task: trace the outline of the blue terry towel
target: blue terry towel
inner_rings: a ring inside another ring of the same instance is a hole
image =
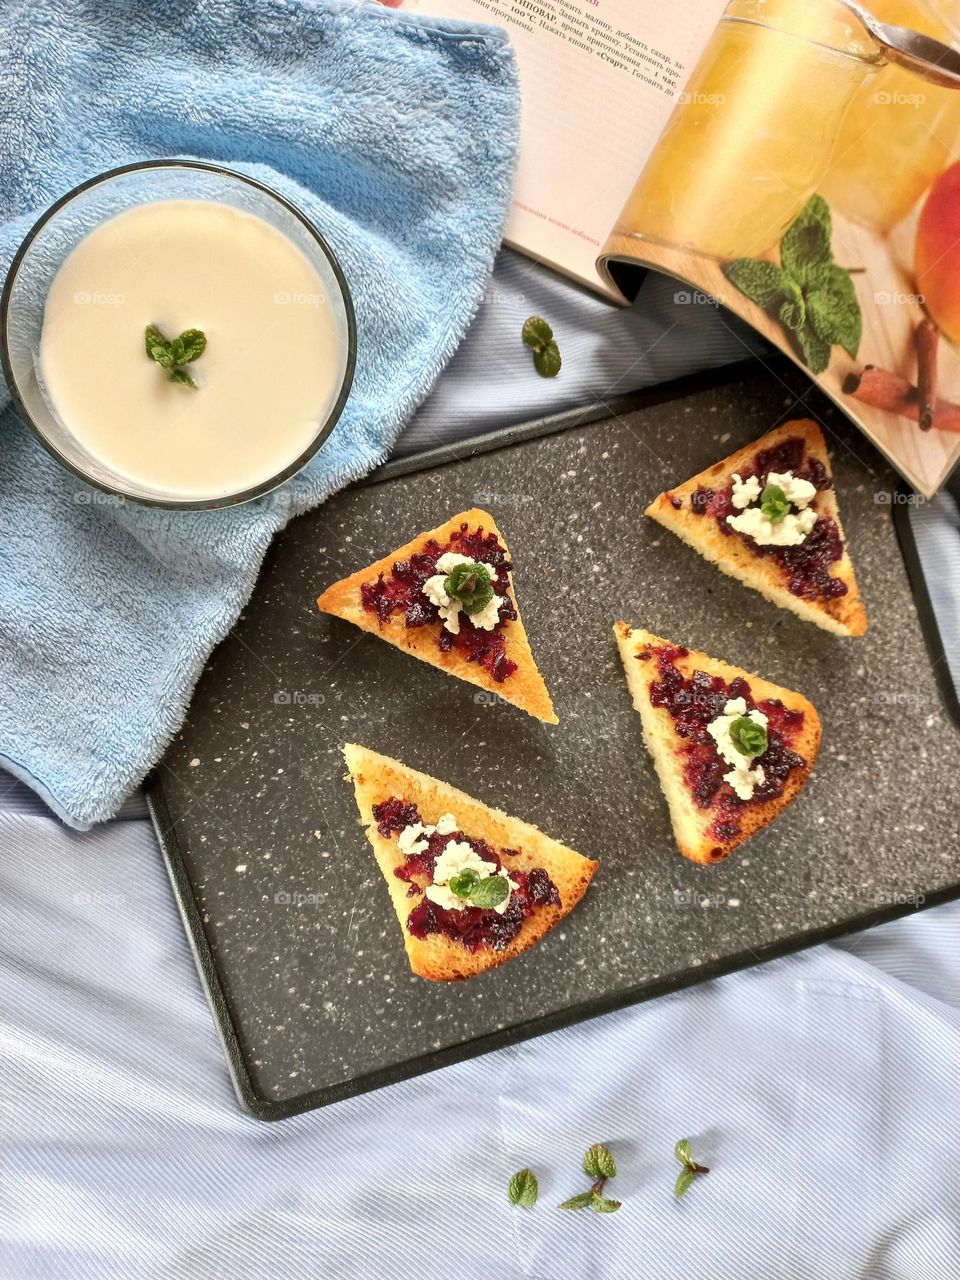
[[[353,0],[191,0],[5,0],[0,7],[0,269],[5,273],[17,244],[45,207],[75,184],[106,169],[138,159],[175,155],[216,160],[278,188],[314,220],[341,259],[353,292],[358,328],[358,361],[352,394],[337,429],[309,466],[276,498],[217,512],[181,513],[105,504],[48,456],[13,414],[5,387],[0,394],[0,763],[30,784],[69,824],[82,829],[110,816],[155,761],[180,722],[202,666],[249,596],[269,541],[290,516],[307,510],[379,462],[456,347],[481,298],[506,217],[516,148],[518,101],[513,51],[499,31],[411,16]]]

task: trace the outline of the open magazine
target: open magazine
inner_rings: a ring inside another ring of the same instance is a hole
[[[932,496],[960,457],[960,91],[941,88],[883,61],[877,44],[838,0],[517,0],[386,0],[395,7],[504,26],[517,52],[523,97],[520,157],[507,243],[612,299],[628,302],[648,267],[678,277],[677,305],[725,305],[807,369],[921,494]],[[952,0],[870,0],[868,7],[883,20],[960,45],[960,7]]]

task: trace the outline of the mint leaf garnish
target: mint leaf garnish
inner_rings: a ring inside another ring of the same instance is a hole
[[[457,564],[444,581],[444,590],[450,598],[458,600],[464,611],[470,616],[480,613],[493,599],[494,592],[490,573],[484,565],[476,564]]]
[[[595,1144],[588,1149],[583,1160],[583,1171],[592,1178],[608,1178],[616,1176],[617,1171],[615,1162],[609,1151],[602,1144]]]
[[[774,524],[781,523],[790,510],[790,504],[783,489],[779,485],[767,483],[760,496],[760,507],[763,514]]]
[[[480,881],[479,875],[472,869],[466,868],[449,880],[448,886],[455,895],[464,899],[468,898]]]
[[[510,892],[509,882],[505,876],[493,875],[480,880],[469,895],[467,900],[472,906],[484,909],[489,909],[497,906],[507,898]]]
[[[538,1197],[538,1182],[536,1176],[528,1167],[519,1171],[512,1176],[508,1184],[507,1194],[509,1202],[513,1205],[519,1205],[523,1207],[534,1207]]]
[[[533,360],[538,373],[544,377],[554,377],[559,373],[562,363],[558,345],[554,338],[552,327],[542,317],[532,316],[524,322],[521,335],[523,343],[533,349]]]
[[[168,340],[156,325],[147,325],[145,329],[145,350],[148,357],[153,360],[162,368],[170,370],[170,381],[196,389],[197,385],[193,378],[181,366],[194,361],[202,355],[207,341],[203,332],[198,329],[185,330],[176,339]]]
[[[725,266],[724,273],[740,292],[767,311],[776,314],[781,323],[792,334],[805,364],[815,375],[824,372],[829,364],[832,346],[839,345],[853,358],[857,355],[862,334],[862,315],[850,273],[832,260],[832,222],[829,207],[822,197],[814,195],[784,234],[780,246],[780,266],[758,259],[739,259]]]
[[[689,1140],[683,1139],[677,1142],[674,1149],[674,1157],[682,1166],[681,1172],[676,1179],[674,1190],[674,1195],[678,1199],[684,1195],[697,1175],[703,1175],[709,1173],[709,1168],[699,1164],[692,1158]]]
[[[579,1210],[591,1207],[594,1196],[594,1191],[588,1191],[572,1197],[561,1203],[558,1207],[564,1210]]]
[[[749,758],[755,758],[761,756],[766,752],[768,744],[768,737],[766,728],[749,717],[745,716],[734,720],[730,727],[730,738],[736,748],[740,753]]]

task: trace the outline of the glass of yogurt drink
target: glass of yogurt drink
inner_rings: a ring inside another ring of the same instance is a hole
[[[356,330],[350,293],[339,264],[320,232],[282,196],[245,175],[195,161],[156,161],[113,169],[59,200],[30,231],[11,266],[0,306],[0,355],[17,409],[52,454],[84,480],[123,499],[171,508],[207,508],[244,502],[273,490],[304,467],[332,432],[349,394],[355,362]]]

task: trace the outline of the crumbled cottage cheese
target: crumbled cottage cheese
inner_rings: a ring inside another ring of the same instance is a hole
[[[756,788],[764,783],[765,777],[763,769],[741,753],[735,745],[730,734],[731,725],[738,719],[747,717],[759,726],[766,728],[769,719],[757,709],[747,712],[745,700],[741,697],[727,701],[722,714],[714,719],[706,728],[714,741],[721,758],[732,767],[724,776],[724,781],[730,784],[739,798],[743,800],[751,799]]]
[[[445,629],[454,635],[459,634],[461,605],[460,601],[449,597],[444,588],[444,581],[455,567],[462,564],[483,567],[489,574],[492,583],[496,581],[497,571],[491,566],[477,562],[458,553],[446,552],[436,562],[437,573],[424,582],[422,590],[429,600],[438,607]],[[498,614],[504,598],[495,594],[483,610],[470,616],[470,622],[479,629],[493,630],[499,621]]]
[[[755,476],[742,483],[739,474],[733,474],[732,505],[740,509],[739,514],[727,516],[727,524],[738,532],[752,537],[759,545],[793,546],[802,544],[818,519],[816,511],[808,505],[817,493],[815,485],[788,472],[782,473],[770,472],[766,483],[781,487],[787,500],[797,509],[790,512],[778,523],[772,522],[758,506],[748,506],[760,496],[759,480]]]
[[[761,488],[758,476],[750,476],[747,481],[743,481],[739,473],[734,473],[732,477],[732,492],[731,501],[733,506],[741,510],[760,498]]]
[[[425,897],[445,910],[463,910],[467,904],[449,889],[449,881],[466,869],[474,871],[481,880],[504,872],[493,863],[484,861],[467,841],[455,840],[448,843],[436,861],[433,874],[433,881],[425,890]],[[398,848],[406,855],[422,852],[427,848],[427,837],[433,833],[450,834],[458,830],[459,824],[453,815],[445,813],[434,827],[416,823],[405,828],[398,834]],[[510,895],[519,886],[507,876],[508,896],[493,908],[499,914],[503,914],[510,902]]]

